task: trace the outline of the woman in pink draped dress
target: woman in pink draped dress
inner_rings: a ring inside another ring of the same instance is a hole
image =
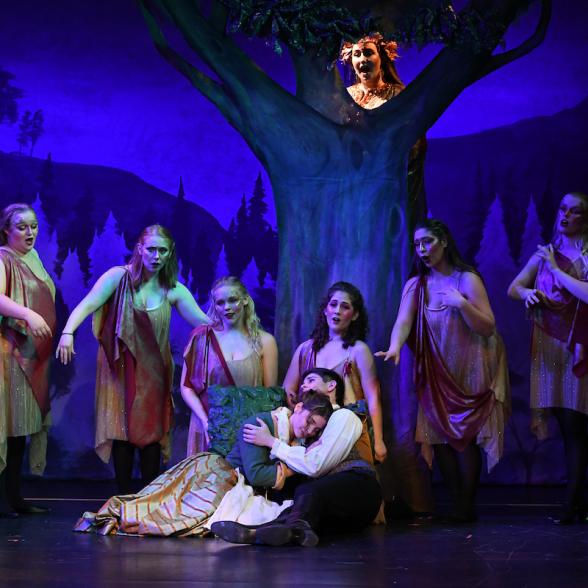
[[[417,275],[408,280],[404,288],[397,318],[391,334],[389,350],[375,354],[398,363],[401,348],[410,337],[415,353],[415,387],[419,402],[416,436],[424,457],[431,467],[434,456],[453,500],[452,520],[460,522],[476,520],[475,497],[481,471],[481,447],[486,454],[488,470],[495,465],[502,455],[505,422],[509,408],[509,382],[504,346],[495,329],[495,321],[482,280],[478,272],[463,261],[447,226],[434,218],[417,224],[414,236]]]
[[[588,459],[588,302],[588,195],[576,191],[565,195],[561,201],[554,229],[552,244],[540,246],[511,284],[507,293],[513,298],[523,300],[533,319],[533,330],[531,356],[530,406],[533,411],[533,430],[541,438],[546,436],[546,417],[550,412],[555,416],[563,436],[566,456],[567,484],[565,502],[561,516],[553,520],[558,524],[568,524],[585,520],[588,508],[584,492]]]

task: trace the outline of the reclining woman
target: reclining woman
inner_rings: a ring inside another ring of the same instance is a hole
[[[248,483],[255,487],[280,489],[291,472],[280,462],[271,459],[269,449],[248,443],[240,430],[233,448],[226,457],[211,452],[201,453],[188,457],[157,478],[137,494],[115,496],[109,499],[97,513],[84,513],[73,529],[77,531],[96,532],[100,534],[121,534],[167,536],[202,536],[209,533],[205,525],[220,503],[225,494],[234,486],[237,480],[235,469],[239,468]],[[313,394],[296,404],[292,410],[282,407],[270,412],[260,413],[246,420],[244,424],[257,424],[259,419],[265,423],[277,438],[286,442],[315,437],[324,429],[333,409],[328,396],[324,394]]]

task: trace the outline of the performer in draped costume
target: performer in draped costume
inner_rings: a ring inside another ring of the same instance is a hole
[[[413,330],[415,362],[415,385],[419,404],[416,437],[426,460],[431,466],[434,454],[444,480],[450,491],[453,501],[452,519],[456,521],[472,521],[476,519],[475,496],[481,471],[480,446],[485,450],[489,470],[497,463],[502,454],[505,422],[510,409],[508,372],[504,346],[495,329],[495,321],[482,280],[477,271],[462,260],[447,226],[435,219],[428,219],[417,224],[414,234],[417,276],[410,279],[404,288],[397,318],[391,334],[389,350],[375,354],[398,363],[401,348]]]
[[[218,279],[211,288],[208,313],[213,325],[197,327],[192,333],[185,350],[181,389],[183,398],[191,410],[191,415],[186,455],[190,455],[208,449],[208,404],[207,389],[209,385],[242,386],[275,386],[277,381],[277,347],[274,337],[262,329],[255,310],[255,304],[242,282],[237,277],[227,276]]]
[[[65,365],[72,359],[74,352],[74,332],[86,317],[94,311],[94,332],[99,342],[96,383],[96,451],[103,462],[108,462],[112,452],[117,485],[121,493],[130,492],[135,448],[139,449],[142,480],[145,485],[158,476],[162,452],[165,461],[170,455],[169,437],[173,413],[171,393],[172,389],[173,363],[169,343],[169,327],[172,306],[192,327],[209,321],[187,288],[177,281],[178,268],[175,244],[170,233],[161,225],[153,225],[143,229],[128,265],[113,267],[101,276],[91,290],[72,312],[59,341],[57,355]]]
[[[361,292],[352,284],[345,282],[337,282],[329,288],[326,296],[320,303],[313,332],[310,339],[299,345],[294,354],[283,383],[291,403],[295,401],[300,387],[302,374],[313,367],[322,367],[335,371],[344,379],[345,385],[344,405],[351,404],[361,399],[366,398],[369,414],[373,425],[375,458],[379,461],[385,461],[387,451],[383,438],[379,384],[371,351],[364,341],[368,328],[368,318]]]
[[[55,302],[55,288],[34,247],[39,228],[35,211],[28,204],[10,204],[0,214],[0,344],[1,348],[0,367],[0,517],[48,512],[48,510],[24,501],[20,490],[21,471],[26,445],[26,436],[30,438],[29,461],[32,474],[43,474],[46,462],[47,432],[50,421],[49,382],[49,367],[52,349],[52,335],[56,325]]]
[[[511,284],[507,293],[513,298],[523,300],[530,313],[533,323],[531,358],[531,394],[530,403],[533,414],[533,429],[540,439],[547,436],[547,417],[550,412],[555,416],[564,439],[567,475],[567,484],[565,500],[561,515],[553,519],[557,524],[568,524],[586,519],[588,507],[585,495],[586,469],[588,465],[588,256],[588,195],[573,191],[562,198],[556,220],[552,242],[547,246],[540,246]]]

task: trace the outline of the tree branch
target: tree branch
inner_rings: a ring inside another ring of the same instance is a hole
[[[296,163],[292,154],[318,150],[311,136],[300,136],[300,120],[304,119],[306,127],[316,127],[315,132],[319,134],[329,131],[330,121],[293,96],[263,72],[234,42],[205,19],[194,2],[187,0],[139,0],[154,20],[155,5],[168,17],[179,31],[190,48],[211,70],[221,82],[214,82],[199,72],[192,71],[194,67],[186,62],[177,52],[167,49],[163,55],[167,59],[172,58],[174,67],[197,82],[196,87],[199,91],[203,88],[219,101],[221,89],[225,97],[224,104],[233,106],[234,112],[226,118],[242,136],[263,165],[288,153],[288,162],[284,161],[284,165]],[[271,149],[277,142],[292,145],[281,150]]]
[[[539,46],[543,41],[545,37],[551,17],[552,0],[541,0],[541,12],[539,21],[533,34],[516,48],[491,57],[486,66],[479,72],[476,81],[496,70],[526,55]]]
[[[345,99],[346,95],[346,90],[338,70],[326,56],[318,56],[315,52],[302,54],[290,47],[290,53],[296,74],[296,97],[326,118],[337,124],[346,124],[356,109],[353,101]]]
[[[442,49],[432,61],[407,87],[399,96],[391,100],[380,108],[381,123],[384,127],[400,116],[406,129],[402,136],[402,148],[408,150],[415,141],[427,131],[462,91],[490,71],[501,66],[493,59],[499,59],[502,55],[492,56],[492,52],[498,43],[498,38],[494,46],[481,51],[467,44]],[[467,10],[476,4],[478,11],[485,13],[489,22],[493,19],[506,30],[515,18],[517,11],[526,6],[527,0],[505,0],[498,2],[472,0],[463,10]],[[503,65],[531,51],[540,41],[541,35],[549,20],[551,0],[542,0],[542,16],[536,32],[529,40],[511,52],[507,52]]]
[[[198,90],[216,106],[234,128],[240,126],[239,113],[225,92],[222,86],[200,71],[170,46],[157,21],[145,3],[141,1],[141,9],[149,32],[155,46],[160,55],[180,73]]]

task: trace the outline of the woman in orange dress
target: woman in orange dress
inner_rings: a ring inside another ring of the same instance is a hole
[[[20,490],[21,470],[26,444],[26,436],[30,437],[29,460],[32,473],[42,474],[44,470],[49,420],[49,365],[51,356],[52,336],[56,324],[55,305],[55,288],[34,247],[38,232],[38,221],[34,211],[28,204],[11,204],[0,213],[0,464],[0,516],[13,516],[17,513],[27,514],[42,513],[47,510],[23,501]]]
[[[139,450],[142,480],[145,486],[159,474],[161,454],[166,461],[170,452],[169,435],[173,417],[172,394],[173,363],[169,343],[169,329],[172,306],[192,326],[207,323],[208,319],[185,286],[178,282],[178,266],[174,240],[168,230],[158,224],[144,228],[137,242],[128,265],[112,267],[101,276],[91,290],[71,313],[60,339],[56,355],[66,364],[74,357],[74,332],[87,316],[94,312],[94,331],[99,343],[96,384],[96,451],[103,462],[108,462],[112,452],[116,479],[120,493],[125,494],[131,491],[131,480],[135,450]]]

